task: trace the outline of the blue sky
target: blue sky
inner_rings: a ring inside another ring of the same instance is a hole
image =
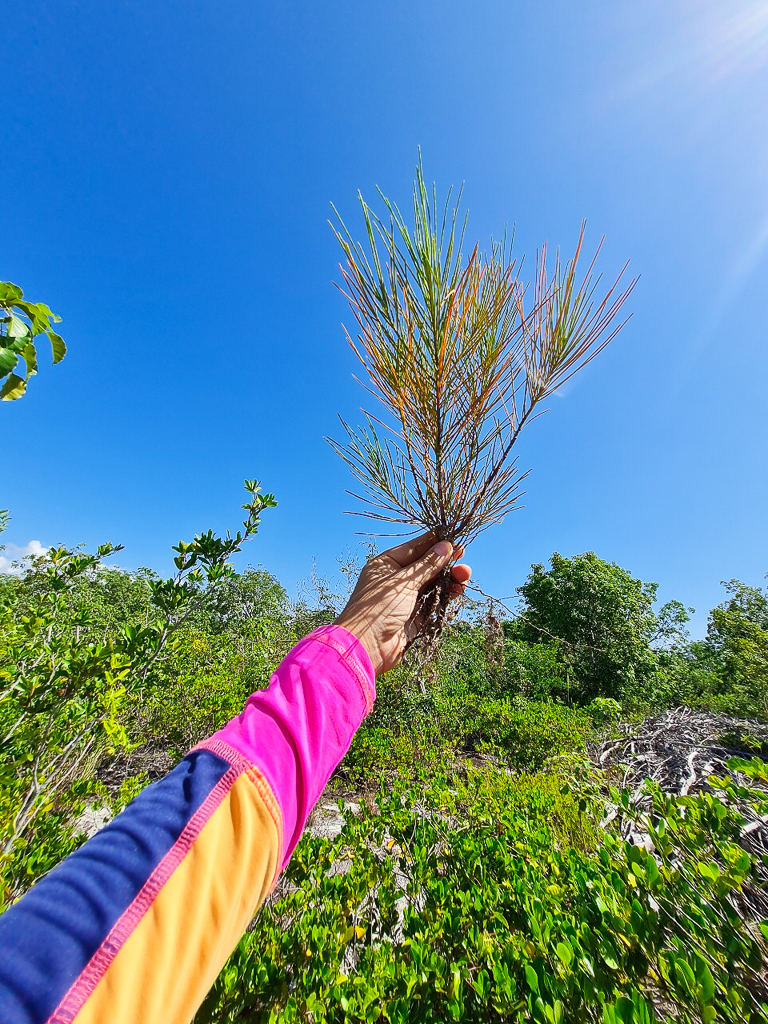
[[[1,407],[5,456],[0,502],[14,517],[4,539],[14,545],[124,542],[121,565],[170,571],[170,545],[201,529],[237,526],[243,477],[258,477],[279,499],[244,559],[271,569],[292,592],[312,569],[333,576],[340,553],[357,547],[364,522],[344,515],[351,478],[322,438],[337,431],[336,415],[355,421],[362,398],[340,325],[350,317],[333,284],[339,255],[327,222],[331,200],[357,230],[356,190],[372,197],[376,184],[399,201],[407,201],[419,144],[426,169],[441,189],[464,180],[472,241],[515,225],[517,250],[532,255],[543,240],[572,249],[583,217],[592,246],[606,234],[600,265],[608,278],[628,259],[641,280],[630,299],[633,318],[617,340],[571,384],[520,442],[520,462],[531,467],[524,507],[475,543],[470,559],[484,591],[511,596],[534,561],[591,550],[660,585],[660,596],[695,606],[694,633],[704,632],[707,610],[723,596],[718,581],[736,576],[758,585],[768,568],[768,450],[765,415],[768,229],[768,10],[762,0],[526,3],[441,0],[259,4],[242,0],[153,0],[106,4],[99,0],[37,1],[5,6],[5,127],[1,179],[3,240],[1,275],[60,313],[69,356],[56,368],[43,365],[25,400]]]

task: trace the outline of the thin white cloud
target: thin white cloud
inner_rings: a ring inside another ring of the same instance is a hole
[[[40,540],[31,540],[26,546],[20,546],[9,543],[5,545],[5,549],[0,555],[0,574],[21,576],[25,569],[25,561],[31,557],[45,555],[49,549],[41,544]]]

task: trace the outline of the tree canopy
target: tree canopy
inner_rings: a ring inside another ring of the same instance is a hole
[[[555,551],[549,570],[541,563],[534,565],[527,580],[518,590],[523,599],[522,635],[531,642],[557,638],[561,643],[561,652],[573,667],[573,674],[584,697],[600,695],[613,697],[629,684],[648,675],[655,664],[650,644],[656,633],[658,622],[653,606],[657,590],[656,583],[644,583],[616,564],[602,560],[592,551],[566,558]]]

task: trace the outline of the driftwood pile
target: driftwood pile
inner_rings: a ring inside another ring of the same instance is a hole
[[[768,752],[768,725],[723,714],[680,707],[647,719],[638,725],[624,725],[619,728],[620,736],[604,740],[593,752],[594,760],[601,768],[623,765],[622,786],[634,789],[637,801],[641,800],[644,779],[653,779],[665,793],[681,796],[710,790],[707,780],[710,775],[727,776],[729,772],[726,761],[735,757],[750,759],[757,753]]]

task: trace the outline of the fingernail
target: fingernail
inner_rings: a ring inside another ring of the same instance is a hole
[[[442,557],[450,555],[453,549],[450,542],[442,540],[432,547],[432,552],[438,556]]]

